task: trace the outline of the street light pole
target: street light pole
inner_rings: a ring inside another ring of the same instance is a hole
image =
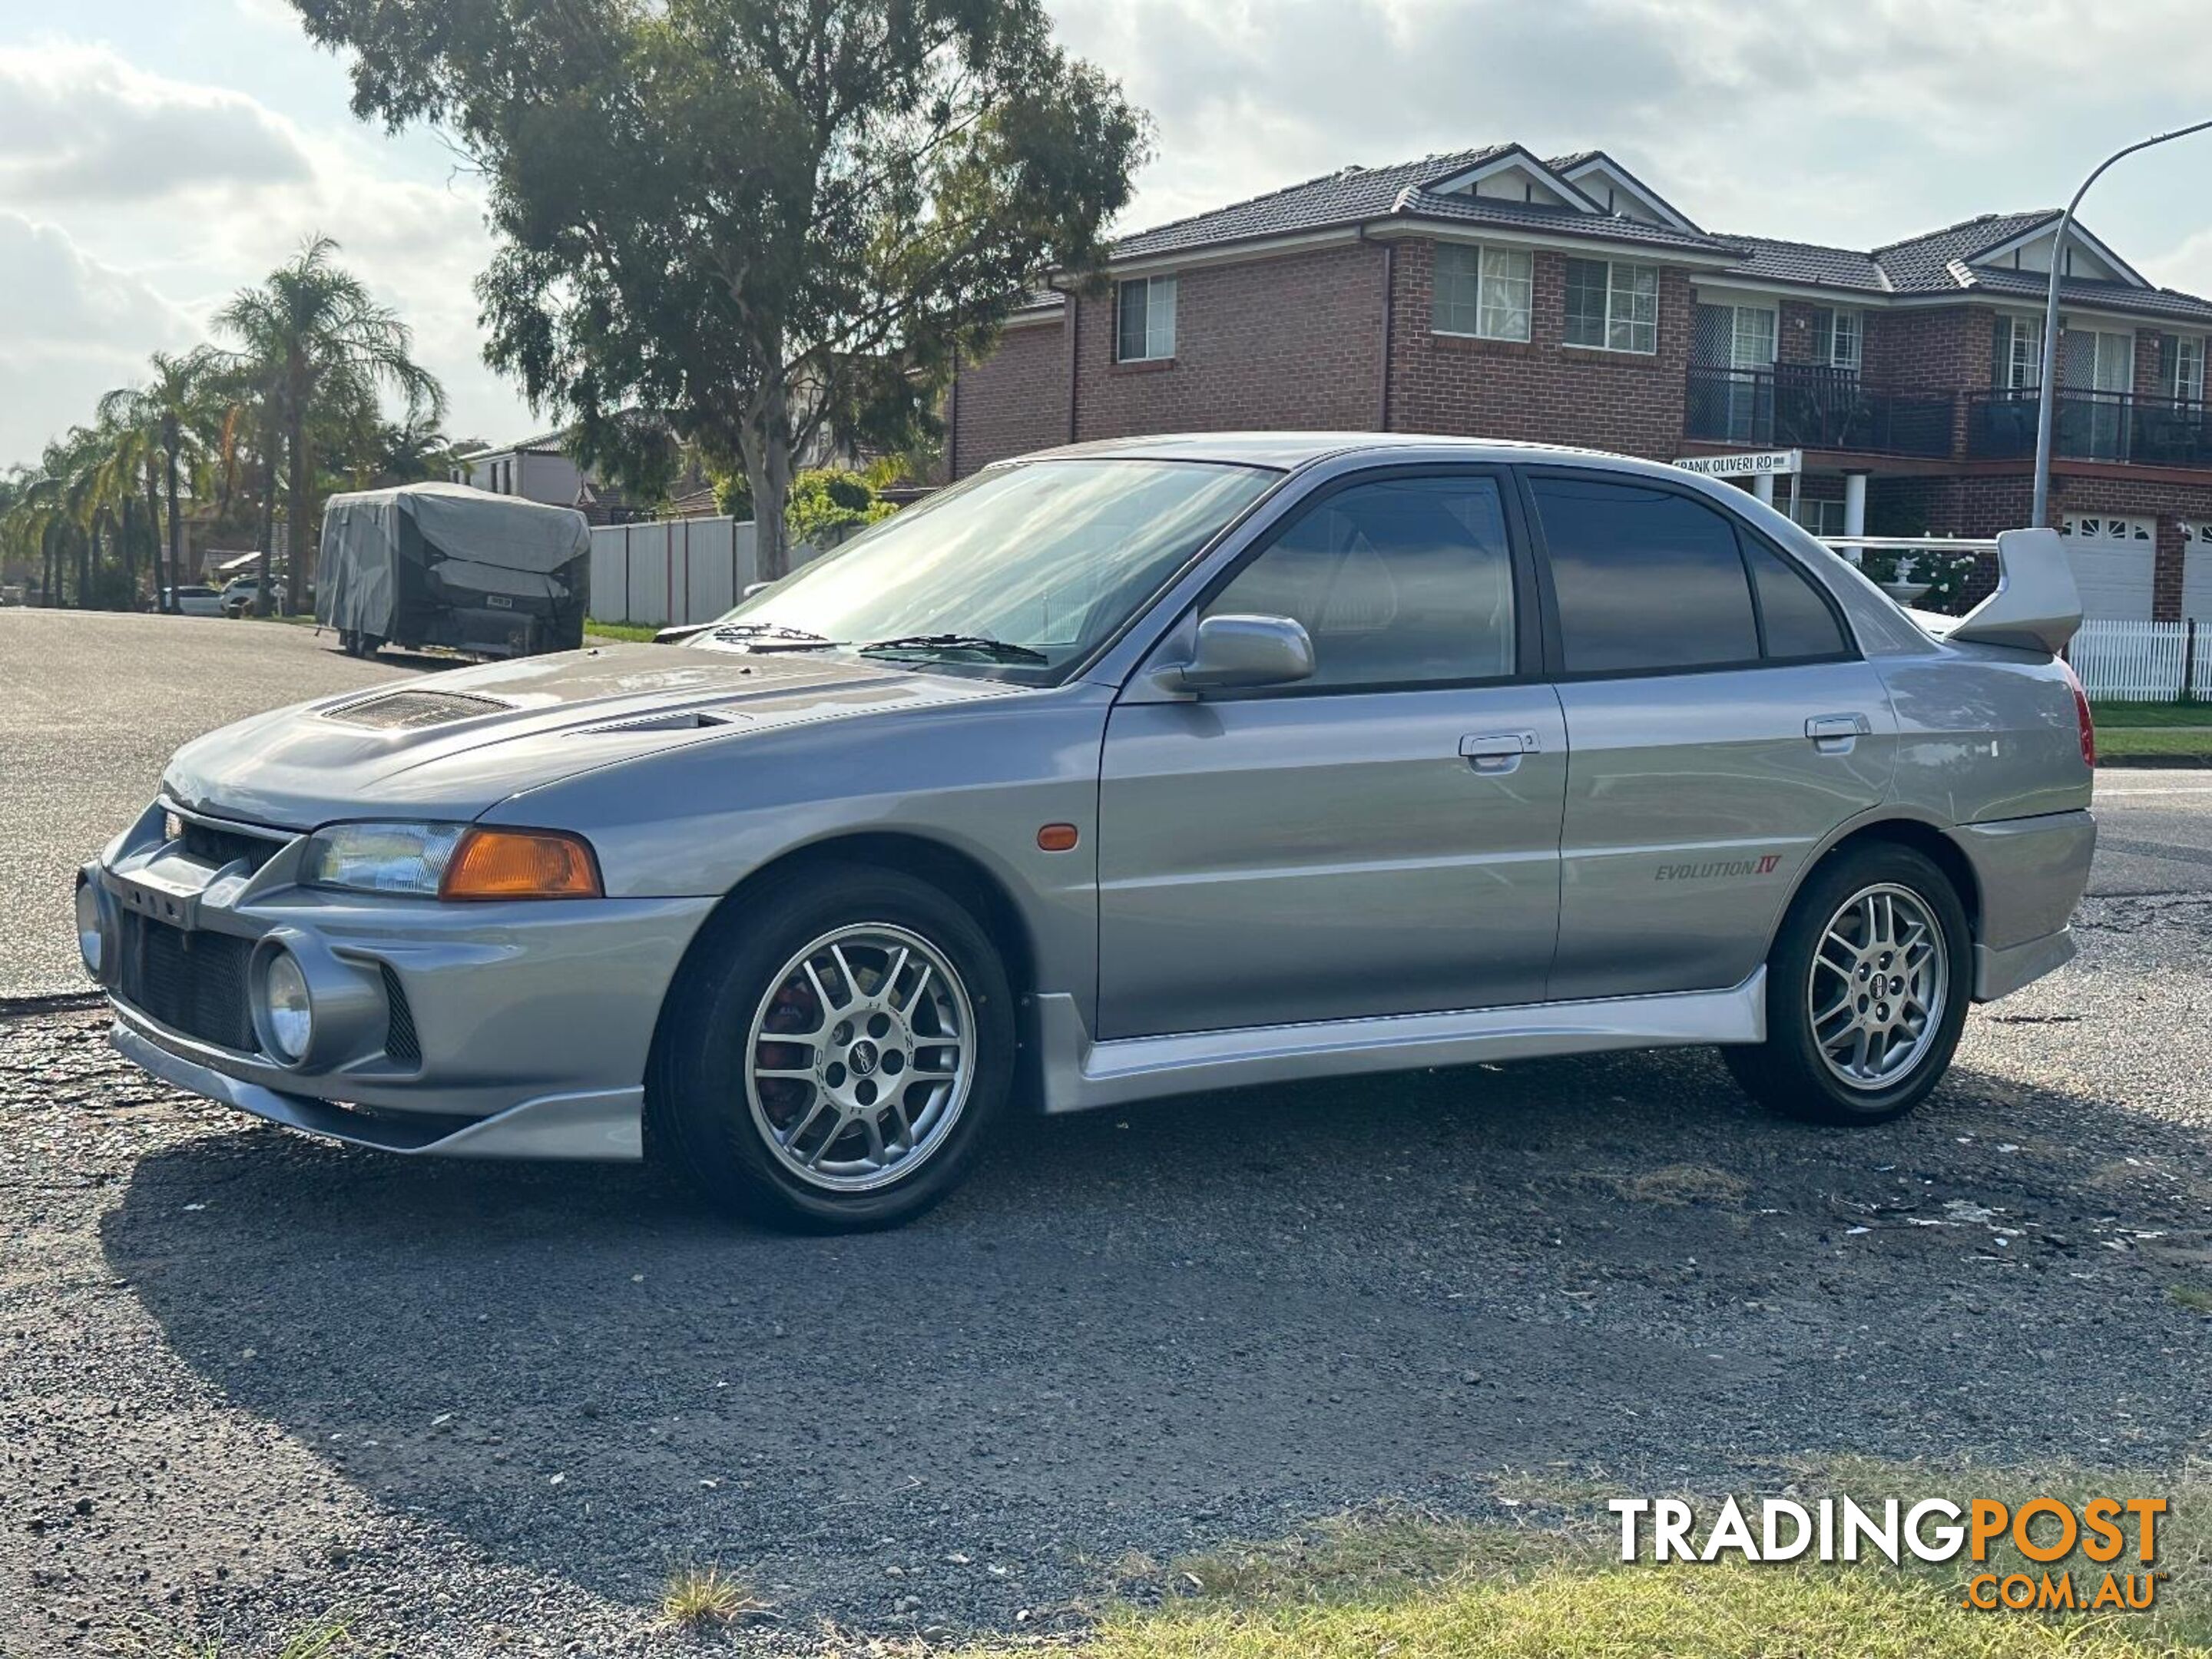
[[[2206,120],[2149,137],[2123,148],[2107,157],[2084,180],[2059,220],[2051,259],[2042,354],[2031,525],[2040,528],[2046,521],[2050,489],[2061,280],[2075,214],[2088,189],[2104,172],[2127,155],[2212,128],[2212,120]]]

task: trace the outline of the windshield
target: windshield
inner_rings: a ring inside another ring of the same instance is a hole
[[[1241,465],[1141,460],[1041,461],[988,471],[911,507],[738,605],[690,643],[712,648],[854,651],[879,660],[980,668],[1023,680],[1049,682],[1090,653],[1173,573],[1279,480],[1280,472]]]

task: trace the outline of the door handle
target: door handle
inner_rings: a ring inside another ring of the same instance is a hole
[[[1863,714],[1848,713],[1810,717],[1804,723],[1805,736],[1824,749],[1839,752],[1848,750],[1855,738],[1871,733],[1871,723]]]
[[[1516,769],[1523,756],[1540,752],[1540,744],[1535,732],[1524,732],[1466,735],[1460,739],[1459,752],[1476,772],[1499,775]]]

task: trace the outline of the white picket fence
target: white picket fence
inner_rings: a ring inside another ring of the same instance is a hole
[[[714,517],[595,527],[592,532],[591,612],[600,620],[650,626],[679,625],[711,620],[735,605],[745,588],[759,580],[753,521]],[[793,568],[815,556],[816,550],[802,543],[789,549]]]
[[[2068,659],[2091,697],[2109,701],[2161,702],[2177,699],[2187,687],[2201,696],[2212,696],[2212,628],[2185,622],[2093,619],[2084,622],[2068,648]]]

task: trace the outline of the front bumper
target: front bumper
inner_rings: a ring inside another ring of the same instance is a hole
[[[394,1152],[470,1156],[635,1159],[640,1155],[644,1070],[659,1007],[684,952],[714,902],[709,898],[584,900],[465,904],[305,889],[294,880],[301,838],[258,831],[273,846],[218,865],[232,841],[210,855],[165,838],[159,805],[82,873],[97,893],[103,941],[100,980],[116,1009],[112,1042],[124,1054],[171,1084],[295,1129]],[[314,1038],[299,1064],[283,1064],[230,1005],[252,994],[256,964],[281,945],[306,973],[315,1010]]]

